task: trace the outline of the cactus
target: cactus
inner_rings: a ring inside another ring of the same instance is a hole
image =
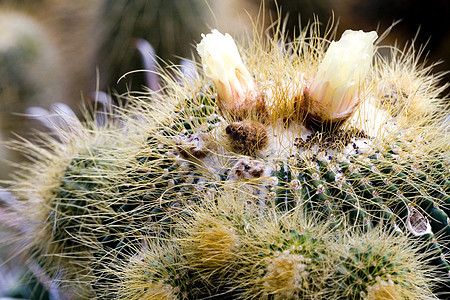
[[[34,164],[24,166],[10,186],[18,201],[10,207],[27,234],[23,239],[28,246],[25,253],[38,261],[44,270],[68,289],[68,296],[139,299],[243,299],[404,298],[431,299],[448,294],[449,265],[445,257],[448,235],[449,176],[448,134],[441,123],[439,92],[435,79],[417,65],[412,49],[403,57],[395,47],[392,51],[392,62],[374,54],[377,33],[346,31],[339,41],[329,42],[330,37],[319,35],[319,25],[313,25],[292,42],[286,42],[279,30],[268,42],[256,37],[247,47],[238,48],[231,37],[214,30],[197,45],[204,73],[198,72],[196,80],[183,77],[182,71],[160,71],[163,89],[143,99],[131,98],[126,107],[117,107],[106,126],[89,119],[84,125],[72,120],[57,140],[44,138],[47,149],[23,141],[16,146],[37,159]]]
[[[394,299],[413,298],[433,299],[431,289],[436,283],[430,274],[435,270],[425,265],[425,256],[419,252],[419,245],[385,225],[363,233],[360,228],[349,226],[337,227],[328,222],[319,223],[305,219],[303,210],[295,209],[284,215],[274,215],[271,209],[263,211],[257,206],[242,208],[249,205],[233,192],[227,191],[222,196],[214,197],[217,201],[190,206],[188,210],[176,220],[176,230],[170,240],[149,239],[137,253],[114,268],[114,272],[119,279],[119,298],[143,297],[147,294],[168,295],[166,299],[201,299],[205,297],[216,297],[222,299],[247,299],[260,298],[290,299],[357,298],[382,299],[383,295],[391,295]],[[260,217],[254,218],[256,212]]]
[[[343,241],[346,246],[340,245],[335,250],[339,256],[334,273],[336,277],[332,284],[336,285],[336,289],[339,290],[339,294],[348,298],[356,298],[383,299],[383,297],[390,299],[398,299],[427,297],[426,277],[430,275],[424,274],[420,265],[423,264],[424,255],[413,251],[404,251],[405,245],[399,245],[404,242],[409,247],[414,248],[410,241],[406,240],[404,236],[392,236],[392,234],[375,230],[367,233],[362,236],[349,235]],[[418,259],[410,256],[410,255],[422,257]],[[416,274],[418,278],[413,278]]]

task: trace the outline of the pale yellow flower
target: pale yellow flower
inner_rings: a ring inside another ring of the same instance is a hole
[[[311,100],[310,107],[310,113],[318,115],[325,120],[331,120],[348,116],[352,113],[361,99],[359,99],[359,91],[367,76],[370,69],[374,51],[374,47],[373,42],[378,38],[377,33],[373,31],[368,33],[361,31],[346,30],[338,42],[332,42],[329,47],[322,62],[320,64],[317,73],[312,82],[309,88],[309,96]]]
[[[197,46],[197,50],[201,58],[203,68],[205,73],[214,83],[220,100],[223,107],[227,109],[238,110],[242,107],[246,99],[254,98],[256,95],[256,87],[253,78],[243,63],[233,38],[228,34],[224,35],[217,30],[213,29],[211,33],[202,36],[202,40]]]

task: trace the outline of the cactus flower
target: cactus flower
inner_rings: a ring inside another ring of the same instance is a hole
[[[197,50],[201,58],[203,68],[206,75],[213,80],[216,87],[220,103],[225,110],[238,111],[242,109],[247,99],[254,99],[256,96],[256,87],[251,75],[243,63],[234,40],[228,33],[224,35],[217,30],[213,29],[211,33],[202,36],[202,40],[197,46]]]
[[[308,95],[310,99],[309,112],[311,115],[319,117],[324,121],[333,121],[346,118],[352,114],[360,100],[358,93],[361,85],[364,81],[369,71],[371,64],[374,51],[373,42],[378,38],[377,33],[373,31],[368,33],[361,31],[346,30],[338,42],[331,42],[323,60],[319,66],[318,71],[310,86]]]

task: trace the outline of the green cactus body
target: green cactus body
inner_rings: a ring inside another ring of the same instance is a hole
[[[397,231],[389,234],[381,233],[384,238],[393,237],[388,243],[384,243],[374,242],[378,239],[373,235],[377,230],[363,234],[367,236],[356,242],[355,236],[349,236],[352,241],[345,241],[349,245],[345,251],[338,254],[339,258],[336,263],[335,274],[339,279],[331,283],[335,285],[340,291],[336,297],[340,299],[356,298],[371,299],[377,299],[385,297],[390,297],[393,299],[399,299],[419,296],[420,291],[416,289],[418,281],[412,280],[411,275],[419,271],[421,267],[412,261],[410,255],[421,255],[419,252],[402,255],[402,249],[405,245],[400,246],[401,243],[409,243]]]
[[[407,273],[409,270],[400,263],[395,261],[392,257],[393,253],[377,253],[369,245],[366,249],[351,249],[350,251],[352,255],[349,257],[343,257],[341,264],[337,266],[338,272],[337,270],[338,275],[343,277],[342,282],[337,283],[341,286],[339,288],[345,291],[346,298],[355,298],[364,297],[368,287],[375,284],[382,277],[389,278],[393,284],[399,284],[390,278]]]
[[[308,230],[301,234],[292,228],[287,235],[281,235],[279,241],[275,243],[271,243],[269,247],[270,253],[266,262],[267,264],[266,268],[261,269],[261,283],[264,295],[276,295],[291,299],[301,298],[305,295],[304,290],[314,290],[316,285],[320,285],[316,281],[317,277],[314,273],[314,267],[320,264],[323,259],[325,248],[324,241],[314,238]],[[293,260],[297,266],[289,270],[289,264],[285,265],[285,260]],[[285,284],[285,289],[278,290]],[[292,286],[297,286],[297,288],[292,288]],[[283,266],[288,268],[284,270]]]
[[[74,241],[71,237],[70,232],[80,232],[84,230],[89,231],[89,226],[83,226],[89,223],[86,219],[81,221],[72,216],[91,216],[93,221],[92,226],[96,227],[99,223],[95,220],[100,218],[101,207],[97,206],[99,198],[105,198],[106,195],[99,193],[104,185],[104,175],[98,170],[105,170],[102,166],[109,168],[113,167],[112,163],[106,159],[102,157],[102,149],[95,149],[86,157],[77,157],[71,160],[69,167],[66,169],[61,179],[61,184],[54,192],[56,201],[53,202],[52,213],[50,216],[52,223],[56,223],[55,230],[62,230],[67,232],[66,234],[62,232],[55,232],[54,235],[57,240],[66,241],[66,243],[70,243]],[[84,193],[84,198],[79,197],[79,193]]]

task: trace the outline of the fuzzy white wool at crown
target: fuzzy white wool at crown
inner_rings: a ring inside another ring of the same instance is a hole
[[[350,125],[363,131],[371,137],[379,137],[383,136],[387,133],[391,132],[395,132],[396,128],[396,124],[392,122],[392,118],[389,113],[379,107],[376,103],[377,99],[370,97],[362,102],[358,107],[355,112],[352,116],[348,121]]]
[[[267,150],[275,157],[283,157],[287,158],[298,153],[298,148],[295,144],[297,139],[300,138],[304,140],[314,133],[301,124],[293,123],[287,128],[284,125],[282,121],[272,126],[267,130],[269,138]]]

